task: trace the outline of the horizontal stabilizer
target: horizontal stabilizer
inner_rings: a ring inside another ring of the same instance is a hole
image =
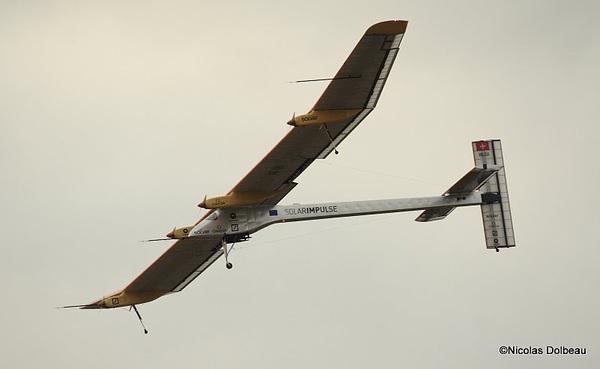
[[[491,166],[484,168],[480,168],[476,167],[463,176],[463,177],[446,191],[442,196],[465,196],[477,190],[486,183],[487,180],[499,171],[503,167],[497,166]],[[454,210],[456,206],[441,206],[427,209],[416,218],[416,221],[423,222],[442,220]]]
[[[498,166],[491,166],[487,168],[474,168],[466,174],[455,184],[442,195],[446,196],[462,196],[467,195],[479,189],[488,179],[503,167]]]
[[[448,215],[456,208],[453,206],[444,206],[442,207],[438,207],[430,208],[422,212],[415,220],[419,222],[426,222],[440,220],[444,219]]]

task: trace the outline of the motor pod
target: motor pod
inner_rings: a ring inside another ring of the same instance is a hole
[[[286,123],[293,126],[307,126],[321,124],[326,124],[339,122],[355,116],[362,111],[359,109],[349,109],[347,110],[312,110],[307,114],[296,116],[294,115],[291,120]]]
[[[232,192],[228,195],[211,198],[205,197],[201,203],[197,206],[207,209],[215,209],[231,207],[244,206],[258,204],[277,194],[279,191],[256,191],[252,192]]]
[[[174,228],[171,232],[166,235],[166,237],[174,239],[180,239],[185,238],[189,236],[189,234],[194,227],[195,226],[187,226],[189,227],[178,228]]]

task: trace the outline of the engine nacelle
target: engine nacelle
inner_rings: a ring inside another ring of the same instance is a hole
[[[195,226],[190,226],[186,227],[180,228],[175,228],[169,233],[165,236],[174,239],[180,239],[185,238],[189,236],[189,234],[194,227]]]
[[[207,199],[206,196],[202,202],[197,206],[207,209],[217,209],[221,208],[234,207],[258,204],[277,194],[277,191],[256,191],[252,192],[238,192],[240,193],[233,192],[227,195]]]
[[[288,123],[289,125],[296,126],[307,126],[319,124],[325,124],[334,123],[354,116],[360,113],[361,109],[349,109],[347,110],[313,110],[306,114],[298,116],[294,116]]]

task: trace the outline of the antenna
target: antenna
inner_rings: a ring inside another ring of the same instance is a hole
[[[163,241],[169,241],[173,239],[171,238],[157,238],[159,239],[154,239],[144,240],[138,241],[144,243],[150,242]]]

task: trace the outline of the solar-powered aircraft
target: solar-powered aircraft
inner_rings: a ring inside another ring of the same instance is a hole
[[[295,179],[317,159],[324,159],[332,152],[338,153],[337,147],[369,114],[375,107],[388,77],[407,27],[408,21],[386,21],[373,25],[368,29],[308,114],[295,116],[287,123],[294,128],[237,184],[223,196],[203,199],[199,206],[208,210],[198,222],[191,226],[175,229],[166,236],[177,241],[124,289],[84,305],[71,306],[86,309],[100,309],[132,306],[143,325],[136,306],[182,290],[223,255],[227,269],[234,267],[228,257],[233,244],[250,240],[250,235],[272,224],[352,216],[423,210],[416,220],[425,222],[443,219],[458,206],[481,206],[487,247],[496,250],[515,246],[501,144],[499,140],[475,141],[472,145],[476,166],[441,196],[415,198],[286,205],[278,204],[297,184]]]

